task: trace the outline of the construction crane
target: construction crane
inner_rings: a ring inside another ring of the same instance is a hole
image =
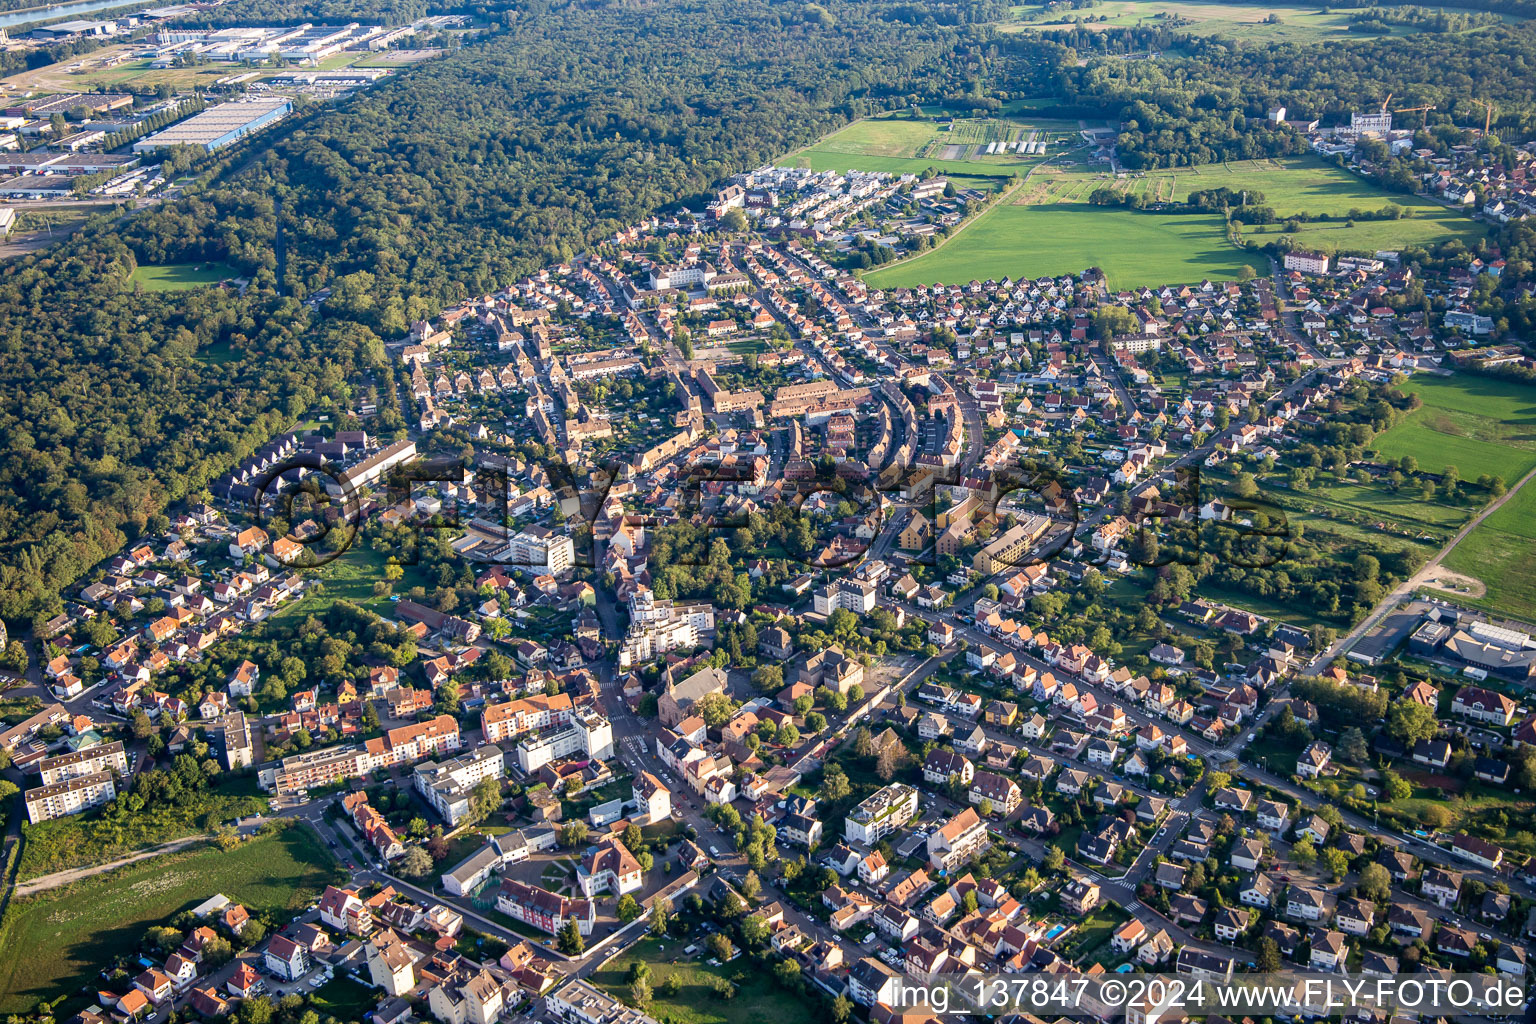
[[[1489,133],[1491,125],[1491,119],[1497,108],[1492,104],[1486,101],[1477,99],[1470,99],[1474,105],[1482,107],[1485,111],[1485,126],[1482,134],[1486,137]]]
[[[1381,104],[1380,113],[1384,114],[1388,113],[1388,108],[1394,94],[1389,93],[1386,98]]]
[[[1427,116],[1429,112],[1437,109],[1436,105],[1427,105],[1414,107],[1393,109],[1392,113],[1417,112],[1422,112],[1422,117],[1421,128],[1427,127]]]

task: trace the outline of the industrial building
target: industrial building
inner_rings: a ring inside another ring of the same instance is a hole
[[[246,136],[274,123],[292,111],[292,102],[279,96],[220,104],[135,143],[133,149],[139,153],[182,145],[198,146],[211,153],[234,143]]]

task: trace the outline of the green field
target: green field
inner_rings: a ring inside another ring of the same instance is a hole
[[[680,955],[686,940],[674,940],[660,945],[655,938],[646,938],[596,971],[589,980],[598,987],[620,998],[629,997],[629,965],[642,960],[650,966],[650,982],[657,995],[646,1009],[653,1019],[681,1024],[753,1024],[809,1020],[813,1009],[807,1001],[777,984],[768,971],[745,956],[719,968]],[[713,977],[733,977],[739,973],[748,975],[734,998],[726,1002],[715,995],[710,986]],[[659,990],[664,979],[676,975],[681,986],[676,996],[662,996]],[[669,963],[674,956],[681,961],[676,964]]]
[[[1452,377],[1416,376],[1404,384],[1403,391],[1420,395],[1423,405],[1373,441],[1372,446],[1388,460],[1412,455],[1426,471],[1438,472],[1447,465],[1455,465],[1464,480],[1474,480],[1482,474],[1501,476],[1511,485],[1536,465],[1536,387],[1458,373]]]
[[[319,614],[337,600],[352,602],[381,616],[392,617],[394,605],[388,596],[374,596],[373,585],[386,580],[387,557],[375,550],[358,534],[344,554],[312,571],[323,584],[323,593],[308,593],[301,599],[287,603],[274,613],[273,620],[302,619],[313,614]],[[405,565],[403,578],[393,584],[393,594],[403,594],[414,586],[428,586],[427,576],[419,566]],[[322,544],[314,547],[318,557],[325,552]]]
[[[1023,20],[1003,26],[1004,31],[1056,31],[1074,27],[1073,18],[1107,17],[1107,20],[1083,24],[1082,29],[1097,30],[1167,24],[1181,32],[1263,43],[1295,42],[1299,43],[1359,41],[1413,33],[1413,28],[1393,25],[1389,33],[1349,32],[1352,11],[1337,11],[1294,5],[1254,5],[1237,3],[1157,2],[1150,0],[1106,0],[1089,10],[1046,15],[1038,8],[1026,6],[1014,8],[1015,16]],[[1463,10],[1451,6],[1436,9],[1452,11]],[[1277,21],[1265,23],[1272,13]]]
[[[1470,245],[1488,232],[1485,226],[1453,210],[1438,207],[1431,210],[1416,213],[1413,218],[1396,220],[1361,220],[1349,225],[1342,221],[1306,223],[1289,235],[1298,246],[1329,252],[1397,250],[1409,247],[1428,247],[1455,237]],[[1260,245],[1285,232],[1280,224],[1244,228],[1245,238]]]
[[[1458,594],[1457,603],[1468,603],[1530,623],[1536,623],[1536,484],[1527,483],[1522,489],[1468,534],[1443,561],[1448,568],[1478,578],[1488,589],[1483,598],[1473,600]]]
[[[1245,263],[1262,272],[1266,265],[1262,257],[1247,255],[1226,241],[1224,221],[1217,215],[1158,214],[1082,206],[1024,206],[1008,204],[990,209],[942,247],[907,262],[874,272],[865,278],[876,288],[1079,272],[1092,265],[1103,268],[1111,288],[1235,279]]]
[[[39,1000],[71,993],[101,970],[139,949],[146,929],[221,892],[256,913],[288,913],[312,901],[333,877],[334,862],[315,834],[305,827],[292,827],[279,834],[254,839],[227,853],[208,845],[191,852],[155,858],[12,903],[0,928],[0,945],[7,953],[0,961],[0,1013],[21,1014],[31,1012]]]
[[[148,291],[169,291],[184,290],[217,283],[238,275],[238,271],[226,264],[190,264],[146,265],[136,267],[130,279]]]
[[[1327,222],[1304,224],[1302,231],[1342,228],[1342,221],[1352,211],[1374,212],[1391,202],[1412,212],[1407,221],[1379,222],[1386,227],[1410,224],[1412,219],[1421,217],[1445,230],[1444,221],[1452,218],[1470,229],[1476,225],[1470,219],[1424,198],[1387,192],[1363,178],[1311,156],[1276,159],[1258,159],[1131,173],[1117,181],[1104,172],[1072,172],[1056,174],[1044,169],[1031,178],[1030,193],[1054,187],[1045,200],[1086,202],[1093,189],[1107,186],[1121,192],[1132,192],[1163,201],[1186,202],[1192,192],[1221,187],[1254,193],[1249,202],[1270,206],[1282,217],[1303,214],[1341,219],[1338,225]],[[1069,186],[1089,181],[1074,190]]]
[[[1093,191],[1106,187],[1163,202],[1185,202],[1192,192],[1219,187],[1252,191],[1282,216],[1304,213],[1338,219],[1304,224],[1294,237],[1323,248],[1378,250],[1433,243],[1455,236],[1470,240],[1486,229],[1456,212],[1415,197],[1389,194],[1360,178],[1309,156],[1281,161],[1260,160],[1178,169],[1116,179],[1105,173],[1060,169],[1053,163],[1032,171],[1011,205],[985,212],[974,224],[929,254],[867,275],[871,285],[889,287],[1076,271],[1100,265],[1114,288],[1235,278],[1244,263],[1263,271],[1263,258],[1247,255],[1228,241],[1222,220],[1214,214],[1155,214],[1087,204]],[[805,156],[815,162],[830,161],[841,166],[886,169],[875,165],[921,163],[904,158],[822,153],[820,147],[857,128],[840,147],[874,146],[885,122],[862,122],[815,146]],[[1360,221],[1346,228],[1349,211],[1377,211],[1390,202],[1403,207],[1412,215],[1398,220]],[[1245,237],[1261,243],[1282,227],[1244,228]]]
[[[952,117],[937,109],[917,115],[907,111],[859,120],[786,157],[781,164],[815,170],[920,173],[929,168],[949,176],[970,179],[959,183],[996,188],[1014,173],[1024,173],[1047,157],[1043,154],[1010,153],[987,155],[983,150],[988,142],[1028,139],[1033,131],[1040,140],[1067,141],[1067,145],[1051,144],[1050,159],[1070,165],[1076,161],[1069,151],[1081,145],[1077,122],[1010,116],[983,119]]]

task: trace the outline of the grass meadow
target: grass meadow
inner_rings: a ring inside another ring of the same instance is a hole
[[[179,291],[218,283],[239,275],[234,268],[222,263],[185,263],[161,265],[141,265],[134,270],[130,279],[148,291]]]
[[[711,967],[702,960],[682,956],[682,950],[690,940],[675,940],[662,943],[648,937],[599,968],[591,977],[591,983],[617,997],[628,998],[630,987],[629,972],[632,963],[643,962],[649,965],[654,998],[646,1010],[653,1019],[681,1024],[759,1024],[763,1022],[805,1020],[812,1014],[810,1005],[778,984],[767,971],[745,956],[720,967]],[[749,976],[739,985],[735,997],[727,1001],[715,995],[711,986],[715,977],[731,978],[743,972]],[[666,996],[660,993],[663,980],[674,976],[681,985],[676,995]]]
[[[1403,391],[1420,395],[1423,405],[1373,441],[1372,446],[1385,458],[1396,459],[1412,455],[1424,470],[1438,472],[1448,465],[1455,465],[1464,480],[1474,480],[1482,474],[1501,476],[1511,485],[1536,465],[1536,387],[1459,373],[1452,377],[1416,376],[1404,385]]]
[[[873,272],[865,277],[873,287],[894,287],[1076,272],[1091,266],[1101,267],[1113,289],[1161,284],[1236,279],[1245,264],[1262,273],[1266,264],[1261,256],[1246,254],[1226,241],[1224,221],[1217,215],[1159,214],[1083,206],[1024,206],[1009,204],[990,209],[943,246],[909,261]]]
[[[1458,595],[1457,602],[1474,604],[1488,611],[1536,624],[1536,484],[1529,483],[1501,507],[1492,513],[1458,544],[1444,560],[1447,568],[1478,578],[1488,590],[1481,599],[1473,599]]]
[[[140,947],[146,929],[221,892],[253,912],[289,912],[310,903],[333,878],[334,861],[316,835],[305,827],[292,827],[277,834],[255,838],[226,853],[211,845],[151,859],[11,903],[0,931],[0,946],[7,954],[0,958],[0,1013],[21,1014],[31,1011],[39,1001],[71,992]]]

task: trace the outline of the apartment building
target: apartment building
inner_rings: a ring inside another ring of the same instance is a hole
[[[45,758],[39,762],[41,781],[45,787],[77,778],[105,772],[128,773],[128,760],[123,741],[115,741],[56,756]]]
[[[568,536],[556,534],[547,527],[532,526],[513,535],[501,550],[493,554],[493,560],[521,569],[542,574],[555,575],[574,566],[574,547],[572,539]]]
[[[933,868],[947,872],[952,872],[981,854],[991,844],[985,824],[974,809],[968,807],[930,835],[927,845],[929,863]]]
[[[501,779],[506,774],[503,750],[492,743],[442,763],[430,761],[417,765],[413,777],[414,789],[454,828],[471,813],[472,797],[477,786],[486,779]]]
[[[567,692],[553,695],[538,695],[497,704],[487,704],[481,715],[482,734],[486,743],[501,743],[515,739],[526,734],[563,725],[568,722],[573,708],[572,698]]]
[[[445,714],[430,720],[389,730],[384,736],[369,740],[364,746],[348,745],[308,751],[285,758],[278,766],[265,768],[259,774],[258,781],[262,788],[281,794],[293,793],[363,775],[376,770],[414,762],[430,756],[457,751],[461,745],[457,720]]]
[[[74,777],[64,781],[28,790],[24,797],[29,820],[33,824],[82,812],[112,800],[116,794],[114,774],[108,770]]]
[[[918,792],[914,787],[900,783],[891,783],[872,794],[853,809],[845,818],[845,836],[850,841],[872,846],[908,822],[918,809]]]
[[[527,775],[552,761],[579,753],[595,760],[607,760],[614,756],[612,729],[609,720],[590,708],[575,708],[565,725],[528,736],[519,743],[516,750],[519,769]]]
[[[1045,534],[1050,526],[1050,520],[1044,517],[1031,515],[1025,517],[1009,529],[986,545],[974,558],[974,568],[986,576],[1001,570],[1019,565],[1031,546]]]

